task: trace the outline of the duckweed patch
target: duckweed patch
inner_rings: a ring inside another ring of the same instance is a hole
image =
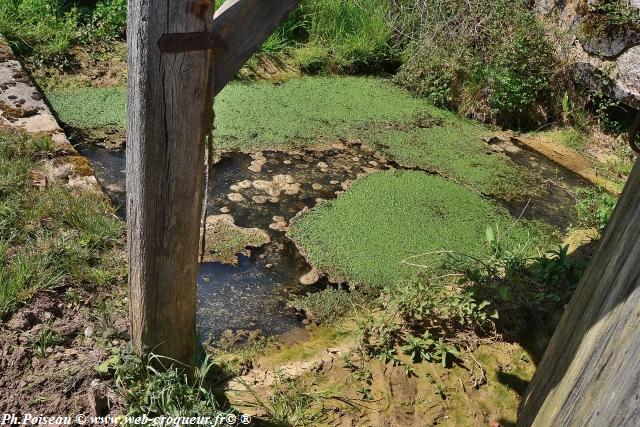
[[[101,88],[91,87],[80,87],[68,89],[55,89],[45,93],[48,101],[61,121],[68,125],[83,129],[96,127],[115,126],[124,128],[126,116],[126,89],[122,87],[105,87]]]
[[[222,145],[243,148],[258,146],[287,147],[302,144],[307,140],[321,138],[330,140],[346,136],[348,130],[366,123],[386,121],[410,121],[416,114],[423,113],[437,114],[437,110],[426,101],[412,96],[407,92],[382,79],[343,77],[317,77],[292,80],[279,85],[260,83],[248,85],[238,84],[229,86],[217,97],[215,105],[217,136]]]
[[[505,210],[464,187],[436,176],[414,171],[390,171],[372,174],[357,181],[349,191],[334,200],[322,203],[292,221],[289,235],[303,251],[311,263],[337,280],[380,286],[399,283],[424,269],[418,264],[425,264],[437,267],[444,260],[432,254],[444,250],[467,254],[481,259],[490,254],[485,235],[487,226],[497,227],[504,242],[527,245],[533,249],[549,238],[549,228],[511,218]]]
[[[485,126],[442,112],[443,120],[432,126],[417,126],[410,129],[385,128],[375,127],[367,130],[363,136],[364,140],[381,152],[403,165],[410,167],[416,167],[437,173],[456,182],[487,194],[499,194],[506,198],[529,192],[535,181],[534,174],[516,165],[505,156],[489,151],[483,139],[490,134]]]
[[[367,123],[389,121],[408,122],[418,114],[442,114],[425,100],[417,98],[388,81],[379,78],[349,77],[315,77],[291,80],[280,84],[261,82],[249,84],[236,83],[228,85],[216,98],[215,107],[217,140],[222,149],[265,147],[285,148],[313,143],[319,138],[330,140],[346,136],[348,130]],[[126,89],[121,87],[103,88],[91,88],[53,89],[45,95],[62,121],[72,126],[82,128],[105,126],[125,127]]]

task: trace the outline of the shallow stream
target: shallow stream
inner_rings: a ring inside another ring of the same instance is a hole
[[[198,283],[198,325],[206,335],[218,336],[226,330],[259,330],[265,335],[278,335],[303,326],[301,318],[285,303],[291,296],[320,289],[327,284],[323,280],[311,286],[301,285],[299,279],[312,269],[285,235],[287,223],[304,208],[311,208],[320,200],[334,198],[348,187],[351,182],[364,174],[399,167],[365,146],[339,144],[334,148],[322,151],[307,150],[290,152],[264,151],[250,154],[235,152],[223,154],[215,169],[214,184],[209,193],[208,215],[230,214],[238,227],[258,228],[267,232],[271,240],[264,246],[250,250],[249,255],[238,255],[237,266],[212,262],[202,263]],[[576,202],[569,190],[575,186],[588,185],[580,177],[537,154],[507,144],[507,150],[503,152],[519,165],[534,169],[545,177],[543,188],[530,198],[516,201],[495,200],[507,208],[513,216],[543,220],[561,228],[568,226],[573,219],[573,206]],[[123,216],[125,196],[125,158],[123,149],[110,149],[92,145],[79,149],[93,164],[97,179]]]

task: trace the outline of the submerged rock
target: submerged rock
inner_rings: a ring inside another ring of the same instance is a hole
[[[270,241],[269,235],[263,230],[256,228],[244,228],[236,225],[232,216],[227,214],[209,216],[206,220],[206,229],[205,252],[204,261],[209,262],[216,262],[234,265],[238,263],[237,254],[251,255],[248,248],[252,247],[255,248],[262,246]]]
[[[256,189],[265,193],[269,196],[277,198],[283,193],[289,195],[294,195],[300,192],[302,186],[298,183],[295,183],[293,178],[291,175],[279,174],[274,176],[271,181],[263,180],[257,180],[253,181],[252,186]]]
[[[243,195],[239,193],[229,193],[227,196],[227,197],[230,201],[238,203],[244,201],[245,199]]]

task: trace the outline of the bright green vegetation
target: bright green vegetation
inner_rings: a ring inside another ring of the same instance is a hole
[[[486,127],[451,114],[440,112],[440,119],[426,118],[427,126],[420,124],[406,128],[399,128],[380,126],[374,126],[366,131],[362,139],[380,152],[389,156],[399,163],[409,167],[417,167],[437,173],[449,179],[486,194],[498,194],[507,199],[522,193],[524,188],[532,188],[531,182],[536,181],[535,172],[518,167],[504,156],[490,153],[482,139],[491,133]]]
[[[227,148],[277,147],[291,145],[301,145],[310,139],[314,145],[320,136],[330,141],[340,136],[346,136],[347,130],[376,121],[409,122],[416,114],[427,113],[438,114],[438,110],[425,101],[414,97],[385,80],[372,78],[338,77],[309,77],[289,81],[279,85],[267,83],[231,84],[218,95],[214,107],[216,115],[215,121],[217,138]],[[62,122],[80,128],[115,125],[125,127],[126,89],[116,88],[78,88],[51,90],[45,94]]]
[[[190,379],[188,374],[171,359],[151,354],[147,360],[142,360],[137,355],[125,353],[115,355],[100,367],[105,371],[113,370],[118,393],[123,396],[127,404],[127,415],[155,417],[162,416],[196,416],[222,414],[230,412],[223,410],[217,402],[216,393],[212,387],[211,380],[214,369],[214,365],[208,357],[195,369]]]
[[[100,88],[84,87],[86,88],[57,89],[45,92],[47,99],[52,106],[56,114],[63,123],[79,128],[87,128],[112,126],[125,127],[126,111],[126,89],[120,87]]]
[[[424,269],[409,264],[423,264],[437,266],[440,257],[426,254],[444,250],[463,253],[482,258],[489,251],[483,240],[486,226],[497,226],[505,241],[515,241],[536,247],[540,237],[530,233],[524,224],[515,224],[506,212],[466,188],[446,180],[419,172],[385,172],[370,175],[357,181],[350,190],[335,200],[323,203],[293,222],[289,234],[303,249],[312,263],[330,275],[346,279],[350,282],[381,286],[402,282]]]
[[[126,0],[99,0],[92,2],[57,0],[5,0],[0,3],[0,31],[9,41],[17,53],[34,56],[43,62],[53,65],[69,66],[66,60],[70,48],[76,45],[108,41],[124,37],[126,22]]]
[[[414,97],[383,79],[343,77],[324,77],[312,78],[308,77],[289,81],[279,85],[264,83],[231,85],[218,96],[215,103],[217,140],[226,148],[276,147],[283,148],[304,145],[309,142],[314,146],[319,140],[331,143],[340,137],[346,137],[349,131],[374,122],[409,122],[418,114],[441,114],[426,101]]]
[[[517,167],[504,156],[488,153],[482,138],[489,134],[489,128],[435,108],[425,100],[417,98],[383,79],[352,77],[306,77],[276,85],[268,83],[233,84],[224,89],[215,101],[216,144],[220,150],[266,148],[284,149],[332,143],[339,139],[352,137],[360,139],[404,165],[435,171],[450,179],[486,193],[509,195],[517,193],[532,173]],[[48,99],[62,121],[74,127],[83,128],[110,126],[124,127],[126,94],[123,88],[74,88],[49,91]]]
[[[472,117],[495,121],[513,126],[542,125],[547,119],[536,112],[539,105],[545,106],[551,112],[559,107],[559,97],[562,93],[556,94],[550,80],[555,64],[552,50],[541,25],[530,10],[528,2],[521,0],[501,0],[464,2],[457,0],[410,0],[402,5],[398,25],[410,38],[397,79],[401,83],[432,100],[436,105],[445,106]]]
[[[114,252],[122,243],[123,225],[115,216],[108,202],[99,195],[91,193],[77,193],[50,181],[44,188],[37,188],[38,177],[42,172],[41,159],[45,158],[51,146],[50,140],[28,137],[20,133],[1,131],[0,136],[0,318],[4,318],[34,295],[37,291],[58,286],[80,284],[101,286],[112,283],[122,277],[122,263]]]

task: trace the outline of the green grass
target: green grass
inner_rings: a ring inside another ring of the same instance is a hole
[[[119,264],[112,250],[122,244],[123,227],[104,197],[91,193],[76,193],[54,182],[41,189],[34,186],[31,177],[42,169],[41,159],[47,155],[43,148],[51,145],[18,133],[2,131],[0,135],[0,320],[6,317],[40,290],[59,286],[80,285],[106,285],[121,277],[124,260]]]
[[[449,250],[483,258],[490,254],[485,242],[486,226],[497,226],[505,242],[529,244],[532,249],[544,240],[541,236],[545,230],[529,231],[536,229],[521,221],[514,226],[514,220],[502,209],[466,188],[446,180],[419,172],[378,172],[361,179],[348,191],[337,199],[323,203],[292,222],[289,234],[303,249],[312,263],[324,271],[354,283],[382,286],[402,282],[417,273],[420,268],[400,263],[409,257],[441,250]],[[437,264],[438,257],[425,256],[412,261],[418,264]]]

